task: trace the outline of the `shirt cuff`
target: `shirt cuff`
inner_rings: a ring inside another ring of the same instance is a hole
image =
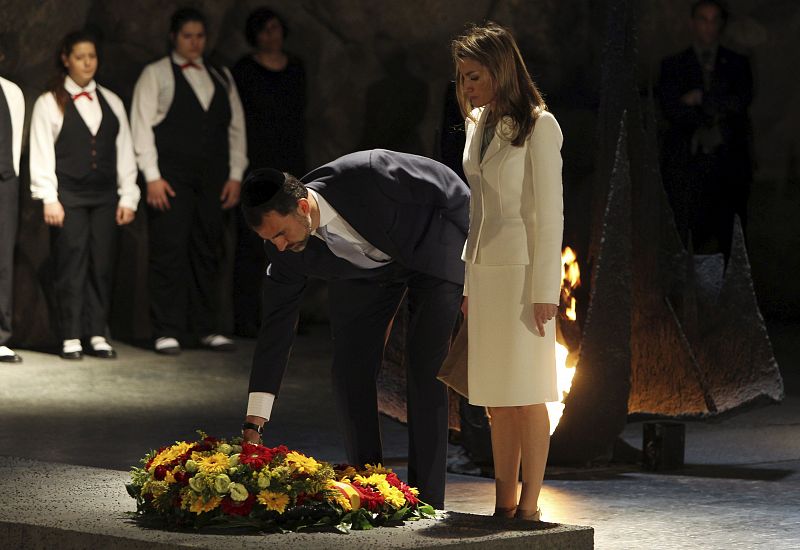
[[[255,416],[262,417],[269,421],[275,398],[274,394],[263,392],[250,392],[249,397],[247,411],[247,416]]]
[[[122,196],[118,202],[118,206],[132,210],[134,212],[138,211],[137,210],[139,200]]]
[[[149,167],[142,170],[145,178],[146,182],[150,182],[155,181],[161,179],[161,175],[159,170],[157,166]]]
[[[243,177],[244,169],[236,167],[231,167],[229,174],[229,180],[234,180],[242,182]]]

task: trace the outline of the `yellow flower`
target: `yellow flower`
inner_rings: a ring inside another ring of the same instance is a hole
[[[190,512],[198,514],[211,511],[217,508],[222,501],[222,498],[217,496],[211,497],[206,501],[202,496],[197,496],[191,503],[189,508]]]
[[[184,442],[176,442],[176,444],[160,452],[153,460],[148,470],[149,472],[153,472],[157,466],[170,463],[175,460],[180,456],[186,453],[193,445],[192,443]]]
[[[142,494],[151,494],[155,498],[157,498],[166,492],[168,489],[167,483],[163,481],[150,480],[146,482],[142,487]]]
[[[359,475],[355,476],[355,481],[364,486],[370,486],[376,488],[381,494],[389,505],[395,508],[400,508],[405,505],[405,497],[402,491],[390,485],[386,478],[386,474],[374,473],[366,477]]]
[[[364,465],[364,469],[367,474],[385,474],[392,473],[392,470],[384,467],[380,462],[375,465],[367,464]]]
[[[167,472],[164,479],[164,480],[167,484],[171,484],[176,482],[176,480],[174,476],[174,472],[178,469],[176,468]]]
[[[360,504],[360,498],[357,492],[348,484],[332,480],[328,480],[326,484],[329,500],[337,504],[345,512],[350,512],[353,508],[353,498],[356,502],[358,507]]]
[[[289,495],[265,490],[257,493],[257,501],[269,510],[275,511],[280,514],[284,513],[285,509],[289,502]]]
[[[195,452],[192,457],[197,463],[200,472],[214,475],[226,472],[229,467],[229,460],[228,456],[222,453],[216,453],[206,457],[202,456]]]
[[[297,452],[293,451],[288,453],[285,460],[286,464],[290,466],[296,473],[305,473],[309,475],[314,475],[322,465],[313,458],[309,457]]]
[[[406,503],[405,496],[402,491],[392,486],[387,483],[386,486],[380,486],[379,489],[385,500],[388,504],[397,509],[402,508]]]

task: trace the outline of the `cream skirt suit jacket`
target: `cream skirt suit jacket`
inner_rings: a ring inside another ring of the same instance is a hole
[[[469,403],[486,406],[518,406],[561,400],[557,390],[555,359],[555,318],[545,325],[545,337],[538,336],[533,318],[533,303],[559,304],[561,280],[561,251],[563,228],[562,160],[560,151],[563,139],[559,125],[553,115],[545,111],[540,113],[533,130],[521,147],[514,146],[502,136],[510,136],[508,120],[501,120],[481,159],[481,149],[486,113],[482,108],[473,111],[466,122],[466,143],[463,160],[464,170],[471,188],[470,227],[462,258],[466,265],[465,295],[469,296],[468,351]]]

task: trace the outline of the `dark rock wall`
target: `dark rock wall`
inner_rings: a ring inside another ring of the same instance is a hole
[[[567,226],[565,242],[576,246],[581,256],[587,252],[589,199],[593,176],[596,115],[606,4],[587,0],[423,0],[370,2],[347,0],[277,0],[268,4],[284,15],[291,29],[286,48],[305,60],[309,80],[308,159],[313,166],[358,148],[383,146],[436,157],[445,84],[453,76],[447,41],[468,22],[492,18],[513,28],[534,76],[564,129],[565,186]],[[725,41],[751,56],[756,73],[757,96],[752,108],[758,166],[749,239],[757,292],[766,312],[796,315],[800,308],[800,284],[787,288],[772,257],[785,256],[785,269],[800,270],[800,256],[795,251],[800,220],[794,213],[800,201],[797,134],[799,82],[790,73],[800,55],[800,12],[793,1],[739,0],[729,2],[733,15]],[[65,33],[88,24],[103,32],[104,47],[98,79],[128,102],[142,66],[166,53],[168,15],[184,2],[148,0],[86,0],[60,1],[0,0],[0,46],[6,58],[0,63],[0,73],[20,84],[26,94],[28,114],[52,73],[57,42]],[[647,85],[662,56],[685,47],[689,38],[686,26],[690,1],[655,0],[639,3],[639,81]],[[241,30],[248,13],[262,1],[207,0],[191,2],[209,15],[209,57],[222,64],[232,64],[248,50]],[[41,220],[40,206],[23,193],[19,250],[23,265],[19,270],[22,280],[44,277],[48,233]],[[135,283],[133,274],[140,273],[146,225],[141,215],[134,226],[123,231],[121,270]],[[141,326],[146,314],[140,287],[114,308],[117,321],[131,335],[147,333]],[[41,290],[21,288],[26,320],[35,311],[44,311]]]

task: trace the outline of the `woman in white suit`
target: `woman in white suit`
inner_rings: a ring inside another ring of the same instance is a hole
[[[556,380],[555,351],[555,317],[560,294],[563,221],[561,131],[528,73],[512,34],[491,22],[483,27],[473,27],[451,44],[456,69],[457,97],[466,121],[466,144],[463,159],[464,170],[472,191],[469,234],[463,255],[466,265],[464,312],[469,312],[468,337],[468,379],[470,404],[489,407],[496,481],[496,516],[540,520],[538,503],[549,447],[549,420],[545,402],[559,401]],[[516,499],[520,465],[522,469],[522,492]]]

